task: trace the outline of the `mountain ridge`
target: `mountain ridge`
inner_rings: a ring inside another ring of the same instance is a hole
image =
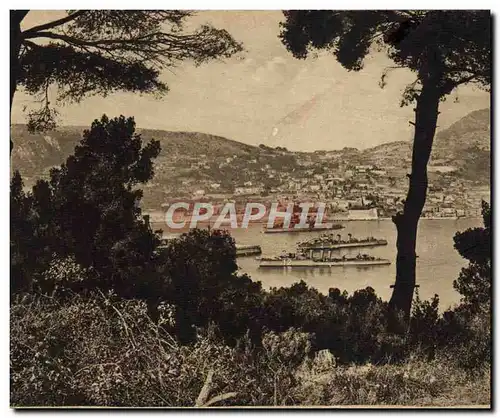
[[[474,177],[474,172],[478,171],[483,178],[489,167],[481,167],[489,157],[490,149],[490,109],[475,110],[436,134],[431,163],[436,161],[455,165],[469,177]],[[51,167],[60,165],[70,155],[81,138],[84,130],[89,127],[77,126],[60,126],[57,130],[41,134],[29,134],[25,124],[12,124],[10,133],[14,143],[11,159],[11,170],[19,169],[28,185],[37,178],[46,176]],[[145,143],[152,138],[160,141],[162,150],[155,163],[159,168],[168,166],[169,160],[182,159],[200,159],[208,162],[216,156],[229,158],[235,156],[255,157],[266,153],[273,152],[273,148],[250,145],[231,139],[216,135],[193,131],[169,131],[154,129],[137,128]],[[403,141],[394,141],[381,144],[371,148],[360,150],[352,147],[333,151],[317,151],[323,153],[330,153],[351,158],[355,154],[357,161],[382,166],[400,166],[408,168],[408,164],[411,159],[411,142]],[[280,154],[297,155],[312,155],[316,153],[288,151],[279,147]]]

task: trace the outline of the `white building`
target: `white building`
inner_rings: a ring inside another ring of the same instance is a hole
[[[195,197],[200,197],[205,195],[205,190],[201,189],[197,190],[193,193],[194,198]]]

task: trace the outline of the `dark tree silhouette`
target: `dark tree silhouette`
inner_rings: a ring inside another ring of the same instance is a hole
[[[34,264],[34,252],[36,251],[33,247],[34,236],[32,225],[29,219],[31,203],[29,198],[23,190],[23,181],[19,171],[16,171],[11,179],[10,192],[10,262],[11,292],[14,293],[21,290],[27,290],[29,286],[29,279],[31,272],[29,267]]]
[[[457,233],[454,237],[454,246],[461,256],[469,261],[469,265],[461,270],[459,277],[453,282],[454,287],[462,296],[462,302],[466,304],[473,310],[478,309],[481,304],[489,303],[491,300],[491,227],[491,208],[484,200],[482,203],[482,214],[484,227],[474,228],[470,228],[462,232]]]
[[[29,114],[29,128],[33,131],[54,128],[56,114],[49,98],[49,86],[54,85],[58,87],[57,102],[78,101],[91,94],[105,95],[117,91],[164,94],[168,91],[167,85],[160,79],[160,71],[186,60],[191,60],[198,64],[214,59],[228,57],[242,50],[241,45],[233,39],[228,32],[205,25],[193,32],[186,32],[183,24],[194,13],[182,10],[151,11],[131,10],[80,10],[70,11],[64,17],[22,30],[21,25],[29,10],[13,10],[10,14],[10,54],[11,62],[10,85],[11,107],[16,90],[20,85],[28,93],[38,96],[41,107]]]
[[[159,142],[154,140],[143,146],[140,135],[136,134],[134,119],[122,117],[110,120],[104,115],[100,120],[95,120],[90,129],[84,132],[82,139],[72,155],[58,168],[53,168],[50,173],[50,181],[39,180],[27,196],[22,191],[22,178],[17,174],[13,177],[11,187],[11,249],[17,269],[13,278],[16,283],[13,289],[28,290],[32,287],[33,281],[37,281],[37,290],[46,293],[54,292],[54,279],[45,277],[49,262],[70,259],[89,272],[81,281],[65,283],[66,287],[78,292],[91,290],[97,288],[104,291],[113,290],[121,297],[149,300],[157,297],[164,289],[164,281],[157,269],[159,237],[141,217],[141,211],[138,204],[143,192],[137,187],[153,178],[153,160],[160,152]]]
[[[82,139],[75,151],[60,168],[51,170],[50,187],[52,194],[52,209],[61,246],[57,252],[62,255],[74,255],[78,263],[95,271],[96,287],[103,289],[115,289],[121,296],[146,298],[147,283],[154,278],[154,258],[159,239],[140,218],[141,212],[138,203],[142,197],[142,191],[136,187],[145,183],[153,177],[153,160],[160,152],[159,142],[154,140],[143,146],[140,135],[135,133],[134,119],[122,117],[110,120],[104,116],[92,123],[90,130],[85,131]]]
[[[231,336],[235,336],[236,329],[240,329],[240,337],[250,325],[251,307],[245,308],[248,298],[260,296],[261,287],[259,282],[254,283],[245,276],[239,276],[236,261],[236,252],[234,240],[227,231],[200,229],[194,229],[176,239],[169,241],[161,253],[164,261],[165,274],[170,278],[172,285],[171,297],[169,301],[176,306],[176,333],[182,342],[194,341],[195,336],[193,326],[206,326],[209,321],[214,321]]]
[[[416,102],[411,172],[409,176],[409,188],[403,211],[392,217],[398,231],[397,246],[397,270],[396,281],[390,305],[394,311],[402,310],[409,319],[415,283],[416,243],[418,222],[425,202],[428,182],[427,167],[437,123],[439,103],[456,87],[465,83],[474,82],[486,88],[490,83],[490,58],[491,50],[490,13],[486,11],[288,11],[284,12],[285,18],[280,36],[285,46],[298,58],[306,58],[310,49],[322,49],[331,51],[346,69],[358,71],[362,69],[364,58],[374,46],[384,50],[395,63],[395,68],[407,68],[415,72],[416,78],[404,91],[401,104],[405,105]],[[389,69],[381,77],[381,87],[385,84]]]

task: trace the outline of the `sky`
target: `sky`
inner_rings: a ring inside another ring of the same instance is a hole
[[[407,84],[414,80],[414,74],[405,69],[395,69],[388,74],[386,86],[382,89],[379,85],[381,74],[392,63],[382,52],[369,55],[362,70],[358,72],[350,72],[341,67],[332,54],[324,51],[313,55],[304,60],[295,59],[285,48],[278,37],[283,16],[280,11],[200,11],[189,23],[189,28],[208,23],[216,27],[225,29],[237,40],[243,43],[245,51],[224,61],[213,61],[197,67],[189,61],[163,72],[160,78],[169,85],[170,92],[160,99],[151,96],[126,93],[116,93],[106,98],[90,97],[80,103],[59,107],[61,125],[87,125],[104,113],[111,117],[121,115],[134,116],[138,127],[182,131],[196,131],[219,135],[252,145],[284,146],[291,150],[310,151],[321,149],[331,150],[346,147],[367,148],[388,142],[412,139],[413,126],[409,123],[414,117],[413,106],[400,107],[401,94]],[[473,86],[464,86],[455,91],[440,107],[438,132],[472,111],[489,107],[491,95]],[[34,99],[19,91],[14,100],[12,119],[13,123],[23,123],[26,119],[22,108],[33,106]],[[31,11],[23,23],[25,28],[60,17],[61,11]]]

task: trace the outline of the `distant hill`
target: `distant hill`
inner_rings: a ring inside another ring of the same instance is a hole
[[[436,136],[434,143],[434,148],[433,153],[436,158],[448,158],[451,152],[453,156],[462,157],[463,152],[471,148],[478,148],[489,152],[491,148],[490,127],[490,109],[486,108],[472,112],[454,123],[446,129],[439,132]]]
[[[26,125],[16,124],[11,127],[11,133],[14,144],[11,160],[11,166],[13,170],[18,169],[29,184],[31,179],[45,176],[51,167],[60,165],[67,157],[73,153],[75,147],[81,139],[85,127],[71,126],[63,126],[54,131],[41,134],[29,134]],[[212,155],[226,156],[250,154],[259,151],[256,147],[218,136],[195,132],[178,132],[143,129],[138,129],[144,143],[153,138],[160,141],[162,150],[156,162],[157,167],[163,166],[167,161],[184,156],[201,157],[204,153],[209,159]]]
[[[26,180],[35,177],[40,177],[50,168],[61,164],[65,158],[73,153],[75,146],[79,140],[84,129],[83,127],[59,127],[57,131],[53,131],[42,134],[30,134],[25,124],[15,124],[11,126],[11,135],[14,145],[11,157],[11,167],[13,170],[18,169]]]
[[[204,161],[208,164],[233,156],[243,157],[243,165],[234,168],[234,173],[222,172],[229,182],[241,181],[245,176],[246,164],[255,159],[259,161],[256,165],[268,163],[265,156],[274,153],[297,157],[309,153],[295,153],[283,150],[274,150],[268,147],[256,147],[218,136],[195,132],[178,132],[143,129],[138,129],[145,143],[153,137],[161,142],[162,152],[155,162],[156,175],[150,187],[163,186],[178,187],[179,182],[183,183],[187,179],[195,183],[201,174],[188,161]],[[470,113],[436,135],[431,163],[449,164],[458,167],[460,175],[468,179],[489,183],[490,159],[490,109],[483,109]],[[11,161],[11,168],[20,170],[27,186],[31,185],[35,179],[46,176],[50,168],[61,164],[73,151],[75,146],[79,141],[85,128],[74,126],[67,127],[63,126],[54,131],[43,134],[29,134],[25,125],[12,125],[12,137],[14,144]],[[354,164],[374,164],[380,167],[394,167],[408,170],[411,159],[411,142],[400,141],[387,143],[368,149],[362,150],[351,148],[335,151],[336,158],[340,157]],[[211,167],[209,172],[221,174],[217,167]],[[277,161],[286,163],[286,158]],[[221,177],[213,180],[222,181]]]
[[[397,167],[408,166],[408,164],[411,160],[411,143],[404,141],[397,141],[379,145],[375,147],[363,150],[363,155],[365,162],[379,166],[381,168],[392,166]]]
[[[451,165],[458,168],[460,175],[468,179],[483,182],[489,182],[491,152],[490,121],[490,109],[481,109],[470,113],[457,121],[447,128],[438,132],[435,137],[430,164]],[[411,158],[412,146],[411,142],[400,141],[387,143],[362,151],[363,158],[368,163],[376,164],[382,167],[392,166],[409,168]]]
[[[459,168],[461,176],[467,179],[482,182],[489,182],[490,178],[491,157],[490,108],[475,111],[470,113],[436,135],[432,156],[432,160],[441,160],[448,161]]]

